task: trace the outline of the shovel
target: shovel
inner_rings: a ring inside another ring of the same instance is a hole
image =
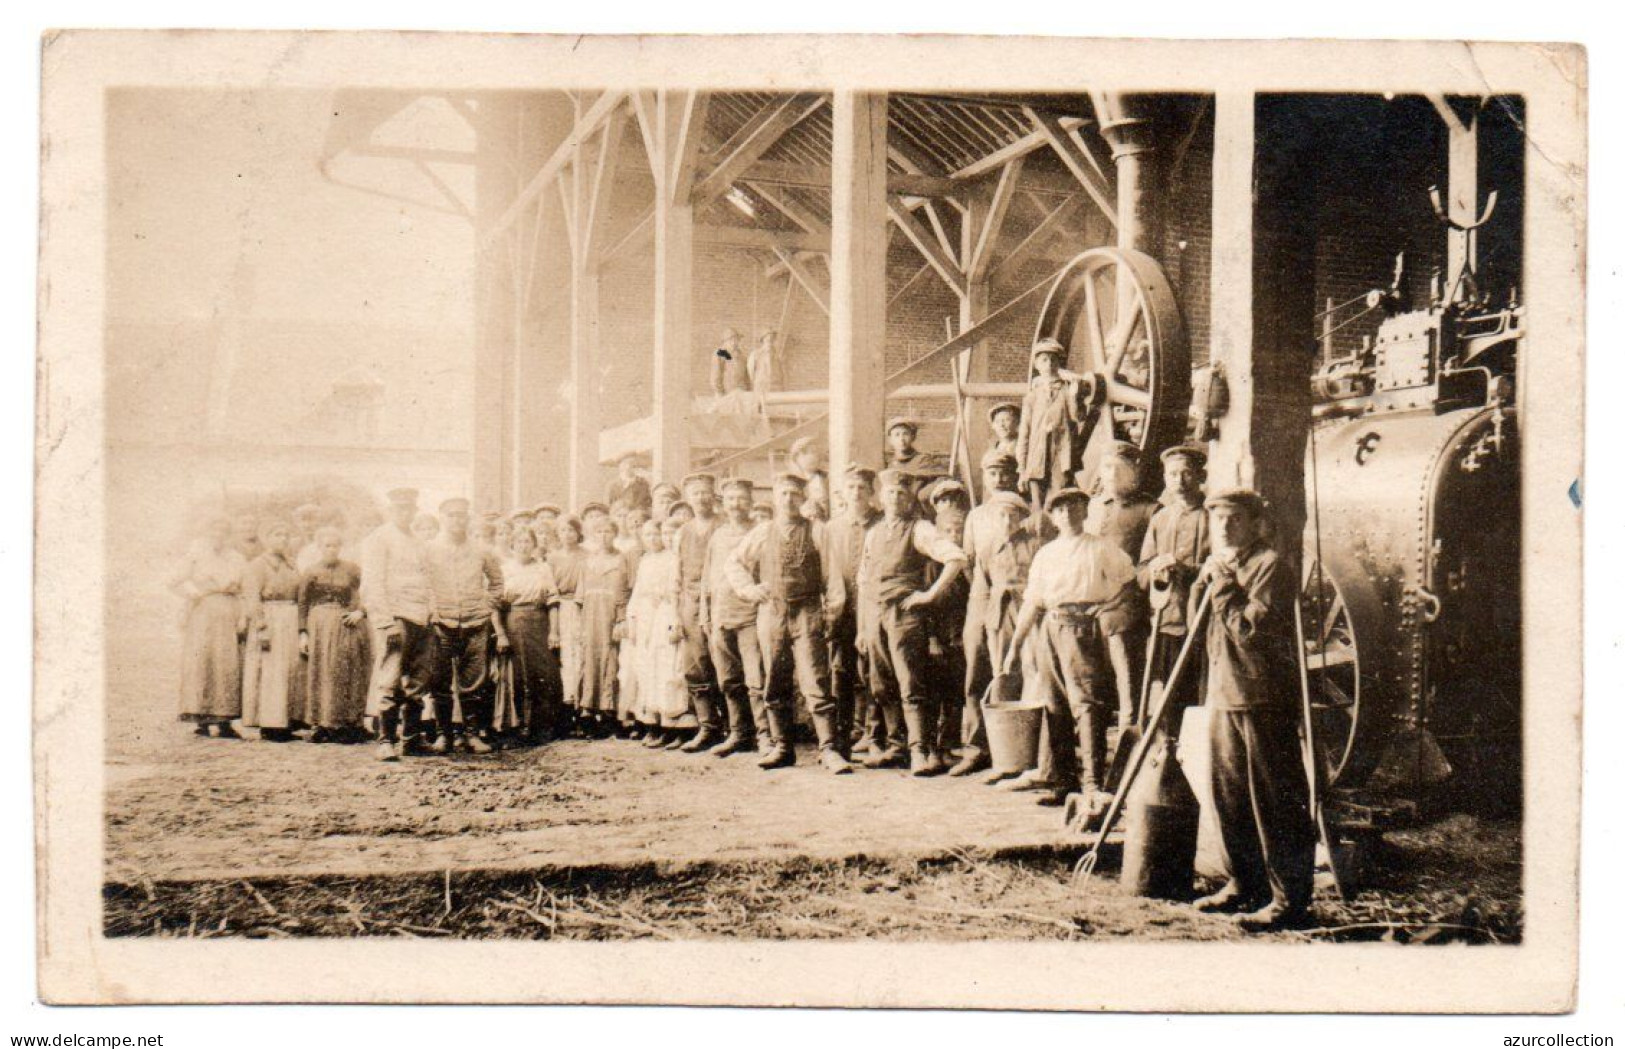
[[[1153,579],[1148,597],[1153,613],[1144,666],[1139,700],[1134,723],[1124,728],[1120,734],[1103,785],[1105,791],[1115,793],[1120,783],[1130,755],[1144,735],[1153,694],[1152,681],[1155,662],[1165,610],[1172,594],[1172,587],[1166,580],[1158,581]]]

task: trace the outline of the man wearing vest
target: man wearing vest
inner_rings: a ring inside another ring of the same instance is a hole
[[[1206,704],[1209,709],[1214,810],[1231,872],[1230,881],[1216,893],[1195,902],[1197,909],[1210,912],[1245,912],[1239,922],[1247,931],[1265,931],[1308,924],[1313,882],[1316,835],[1308,804],[1308,783],[1298,736],[1299,699],[1292,617],[1294,582],[1276,552],[1262,539],[1264,502],[1256,492],[1239,488],[1206,499],[1213,550],[1191,590],[1192,616],[1206,591],[1212,598],[1204,636],[1207,655]]]
[[[1067,488],[1049,494],[1045,507],[1060,534],[1035,553],[1021,610],[1001,669],[1014,672],[1022,645],[1042,619],[1035,655],[1036,671],[1044,693],[1047,740],[1038,768],[1004,784],[1006,789],[1040,791],[1040,804],[1061,806],[1071,792],[1082,793],[1086,813],[1102,807],[1107,719],[1113,695],[1114,660],[1108,660],[1108,647],[1120,651],[1124,643],[1117,618],[1135,596],[1134,562],[1117,547],[1084,532],[1087,498],[1078,488]],[[1082,768],[1077,755],[1081,736]]]
[[[696,735],[681,747],[683,751],[692,753],[711,748],[724,738],[716,674],[709,651],[709,639],[702,628],[700,613],[706,552],[712,533],[718,525],[715,509],[715,477],[707,473],[697,473],[684,478],[683,485],[686,503],[693,515],[677,533],[677,556],[679,580],[680,667],[700,729]]]
[[[1198,447],[1178,446],[1162,452],[1165,487],[1142,543],[1137,569],[1140,586],[1150,597],[1158,635],[1155,662],[1146,668],[1153,681],[1164,682],[1186,634],[1186,608],[1190,587],[1209,552],[1207,514],[1202,501],[1206,453]],[[1194,699],[1197,690],[1191,685],[1178,690]],[[1186,680],[1193,683],[1197,675],[1190,675]]]
[[[827,586],[825,574],[825,537],[822,524],[804,517],[805,480],[787,472],[774,481],[774,518],[756,527],[734,550],[726,570],[736,590],[744,597],[761,603],[768,609],[763,644],[767,714],[773,738],[771,748],[757,764],[766,770],[794,765],[793,702],[797,688],[804,698],[816,733],[821,764],[836,775],[853,771],[839,746],[837,710],[831,697],[823,602]]]
[[[869,529],[865,541],[864,564],[860,572],[871,606],[865,613],[869,659],[871,694],[886,709],[888,744],[864,760],[871,767],[897,767],[903,757],[896,727],[899,713],[905,723],[910,773],[930,777],[946,770],[938,756],[934,762],[926,730],[935,720],[926,671],[929,608],[952,587],[965,570],[966,556],[957,545],[939,535],[930,523],[916,519],[916,500],[908,473],[890,468],[880,473],[880,501],[884,516]],[[925,589],[926,565],[933,560],[944,566],[935,583]]]
[[[372,632],[373,669],[370,683],[368,707],[377,712],[380,760],[398,760],[417,742],[427,685],[433,669],[433,641],[429,626],[431,596],[423,546],[410,530],[417,513],[418,491],[410,488],[398,488],[388,492],[389,520],[370,533],[362,544],[360,597]]]
[[[989,767],[986,732],[981,715],[981,701],[991,679],[992,669],[988,646],[988,574],[984,564],[1007,534],[1007,512],[995,498],[998,492],[1014,492],[1016,483],[1016,460],[1012,453],[993,449],[982,460],[984,503],[969,511],[966,517],[962,547],[967,555],[970,586],[964,623],[963,649],[965,661],[965,676],[963,682],[962,757],[948,772],[953,776],[964,776]]]
[[[753,486],[747,478],[732,478],[722,485],[724,520],[712,531],[706,553],[700,620],[701,630],[708,635],[711,658],[727,708],[729,732],[724,740],[709,752],[720,759],[740,751],[756,751],[758,728],[764,728],[762,654],[759,645],[757,601],[743,594],[727,568],[731,554],[752,528]]]
[[[837,745],[843,757],[851,759],[854,727],[865,722],[857,710],[857,695],[864,676],[858,644],[858,567],[868,529],[880,515],[873,505],[875,472],[853,464],[846,473],[844,491],[846,508],[825,526],[825,618],[837,728]]]

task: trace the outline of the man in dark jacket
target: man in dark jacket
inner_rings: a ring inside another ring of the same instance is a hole
[[[1210,710],[1214,808],[1230,868],[1230,879],[1218,892],[1196,901],[1195,907],[1206,912],[1244,912],[1240,925],[1251,932],[1298,926],[1307,922],[1313,886],[1315,833],[1308,805],[1308,784],[1298,737],[1299,713],[1292,618],[1293,582],[1277,553],[1262,539],[1264,504],[1257,492],[1238,488],[1206,499],[1213,550],[1191,591],[1192,621],[1205,593],[1212,596],[1205,634],[1207,657],[1206,703]]]

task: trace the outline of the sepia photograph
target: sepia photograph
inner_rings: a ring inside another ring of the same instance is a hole
[[[987,76],[975,60],[1027,53],[985,40],[738,40],[444,36],[70,33],[46,40],[40,562],[38,670],[74,668],[36,693],[36,754],[62,754],[58,707],[73,695],[73,765],[40,765],[42,954],[64,1001],[636,1001],[1071,1008],[1498,1010],[1489,979],[1376,1000],[1330,977],[1342,965],[1406,973],[1546,965],[1498,1008],[1560,1010],[1574,996],[1578,782],[1562,750],[1579,742],[1578,581],[1584,217],[1584,52],[1543,45],[1343,45],[1221,45],[1025,40],[1032,61]],[[842,981],[801,997],[783,988],[841,955],[784,954],[780,976],[731,993],[685,986],[681,959],[748,965],[762,950],[862,949],[866,964],[952,967],[966,945],[1095,967],[1142,948],[1181,965],[1240,967],[1235,994],[990,978],[972,991]],[[536,982],[447,983],[421,996],[387,969],[525,947]],[[1270,1005],[1251,991],[1307,952],[1329,977]],[[636,980],[593,986],[593,968],[636,957]],[[354,974],[322,960],[387,949]],[[95,309],[67,305],[93,283]]]

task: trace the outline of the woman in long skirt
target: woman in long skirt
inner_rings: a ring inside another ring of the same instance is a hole
[[[557,600],[557,591],[550,566],[538,557],[539,549],[533,532],[527,527],[515,527],[511,539],[515,559],[504,566],[503,612],[509,641],[507,703],[499,702],[493,718],[493,729],[515,742],[526,740],[540,743],[550,736],[556,720],[556,698],[552,691],[558,676],[549,642],[549,606]]]
[[[210,521],[204,538],[192,545],[170,588],[188,601],[183,630],[179,718],[196,724],[196,735],[209,736],[211,724],[219,738],[240,738],[230,723],[241,715],[242,683],[242,661],[239,640],[246,627],[240,597],[246,561],[230,544],[230,524],[223,517]]]
[[[550,627],[550,646],[557,649],[561,680],[562,720],[573,721],[580,707],[582,668],[579,588],[582,568],[586,555],[581,545],[583,534],[578,518],[569,517],[558,521],[556,535],[558,547],[547,559],[554,577],[558,600]]]
[[[342,538],[337,529],[325,528],[318,532],[319,563],[302,577],[298,593],[298,620],[301,648],[306,654],[306,690],[309,722],[315,726],[312,742],[339,741],[361,737],[371,668],[368,634],[359,598],[360,570],[354,563],[339,559]]]
[[[594,734],[602,738],[613,733],[618,712],[616,694],[620,640],[624,632],[624,621],[629,592],[624,555],[614,548],[614,524],[607,516],[597,523],[597,534],[591,537],[582,563],[578,593],[581,604],[580,628],[582,663],[579,712],[594,723]]]
[[[668,700],[666,693],[677,679],[677,647],[675,634],[677,578],[675,552],[669,548],[661,523],[652,520],[644,524],[643,537],[646,551],[640,562],[628,613],[628,626],[637,654],[639,685],[637,717],[647,730],[645,746],[658,748],[671,742],[672,730],[662,723],[662,711]]]
[[[297,604],[300,576],[293,557],[294,535],[286,525],[275,521],[262,532],[263,551],[246,568],[243,594],[248,634],[244,648],[243,725],[260,729],[260,739],[272,742],[286,742],[293,738],[292,731],[308,722],[305,706],[305,670],[299,648],[299,616]]]

